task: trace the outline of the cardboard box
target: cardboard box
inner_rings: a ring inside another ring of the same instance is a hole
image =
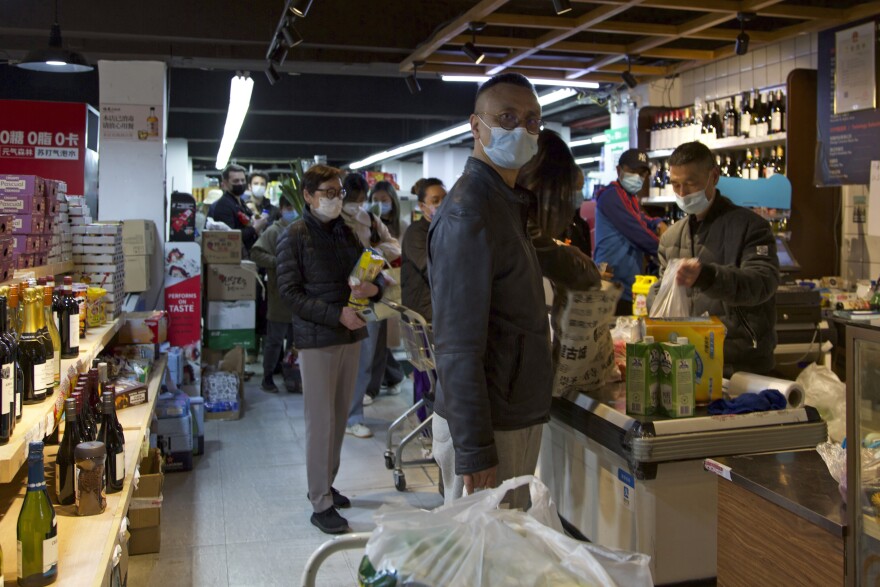
[[[128,313],[116,337],[117,344],[133,344],[148,343],[161,344],[167,340],[167,333],[168,321],[165,312],[155,311]]]
[[[646,318],[646,336],[653,336],[656,342],[676,342],[677,337],[686,337],[690,344],[694,345],[697,357],[695,363],[695,399],[697,405],[704,405],[714,400],[721,399],[723,370],[723,347],[727,329],[717,317],[695,318]]]
[[[154,252],[156,237],[156,228],[154,222],[150,220],[124,220],[122,230],[122,242],[125,255],[148,255]]]
[[[6,196],[0,196],[0,212],[5,214],[24,215],[32,215],[39,216],[45,220],[47,201],[44,197],[38,196]]]
[[[39,235],[26,234],[13,234],[13,250],[17,253],[30,253],[35,252],[37,248],[38,238]]]
[[[13,233],[13,226],[14,218],[12,214],[0,214],[0,234],[4,234],[4,235]]]
[[[115,393],[114,397],[115,409],[120,410],[144,404],[149,401],[149,393],[147,385],[143,382],[139,382],[127,379],[125,380],[118,380],[114,388]],[[149,373],[149,369],[145,373],[145,378]]]
[[[206,281],[207,301],[225,301],[252,300],[256,299],[258,274],[256,264],[251,261],[242,261],[241,264],[213,264],[207,267],[205,281]]]
[[[17,234],[35,234],[37,233],[42,234],[45,229],[45,217],[41,214],[15,214],[13,221],[13,232]]]
[[[22,175],[0,174],[0,196],[25,197],[44,197],[46,194],[46,189],[45,180],[39,176],[31,175]]]
[[[237,264],[241,262],[242,242],[241,231],[237,230],[230,231],[204,231],[202,234],[202,253],[205,263],[212,264]]]
[[[35,253],[18,253],[14,255],[16,269],[29,269],[34,267],[35,257]]]
[[[127,293],[134,292],[143,292],[151,289],[151,264],[152,256],[148,255],[128,255],[124,256],[125,277],[124,291]]]
[[[151,343],[144,343],[142,344],[122,344],[113,346],[110,350],[111,356],[123,358],[130,361],[141,361],[150,365],[159,356],[158,345]]]
[[[206,347],[210,349],[219,350],[228,350],[236,347],[240,347],[247,350],[256,350],[256,335],[254,329],[223,330],[206,330]]]
[[[155,553],[160,552],[161,544],[161,525],[152,527],[136,529],[131,529],[129,543],[129,555],[135,555]]]
[[[254,329],[256,325],[256,300],[240,300],[236,301],[208,301],[206,328],[210,330],[231,330]]]

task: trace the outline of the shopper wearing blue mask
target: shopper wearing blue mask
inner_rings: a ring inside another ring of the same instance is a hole
[[[493,77],[478,89],[474,111],[469,120],[475,148],[462,173],[434,215],[429,228],[428,247],[436,365],[440,383],[435,402],[433,453],[441,467],[446,499],[451,500],[462,482],[467,492],[494,487],[508,478],[535,473],[543,426],[549,419],[553,380],[549,326],[539,261],[526,226],[534,195],[516,184],[518,172],[538,152],[538,135],[543,126],[539,101],[532,84],[521,74],[507,73]],[[510,507],[528,507],[528,489],[509,498]]]
[[[279,202],[280,217],[260,235],[251,250],[251,260],[267,272],[267,313],[266,341],[263,351],[263,370],[264,374],[261,389],[269,393],[277,393],[278,389],[272,377],[285,351],[293,350],[293,334],[292,323],[293,313],[291,307],[282,300],[278,288],[276,266],[276,245],[279,237],[299,216],[292,204],[283,195]],[[294,393],[301,392],[299,382],[294,377],[284,381],[287,391]]]
[[[688,214],[686,219],[674,224],[659,240],[659,258],[662,271],[670,260],[678,258],[684,259],[677,274],[677,283],[692,289],[693,316],[711,315],[719,317],[728,329],[724,343],[724,376],[728,377],[734,372],[740,370],[764,374],[774,368],[775,330],[776,317],[775,296],[779,281],[779,268],[775,239],[768,222],[751,210],[735,205],[720,193],[717,187],[720,171],[710,150],[699,141],[680,145],[669,158],[670,178],[679,207]]]
[[[401,210],[399,198],[394,185],[387,181],[379,181],[372,187],[368,199],[371,205],[370,209],[373,213],[377,214],[388,229],[392,236],[400,242],[408,225],[401,217]]]
[[[637,149],[629,149],[620,156],[617,168],[618,178],[597,195],[595,227],[596,247],[594,257],[596,263],[606,263],[613,274],[613,280],[624,287],[615,314],[624,316],[632,314],[632,288],[636,275],[645,274],[645,259],[656,257],[659,237],[667,227],[662,219],[649,217],[643,212],[639,200],[639,195],[650,174],[647,152]]]

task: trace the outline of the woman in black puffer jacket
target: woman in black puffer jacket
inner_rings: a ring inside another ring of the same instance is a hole
[[[303,175],[303,193],[307,206],[302,219],[293,223],[279,238],[277,249],[277,282],[281,296],[293,309],[294,346],[298,349],[303,383],[309,497],[314,511],[310,521],[324,532],[334,534],[348,531],[348,523],[335,509],[350,506],[350,501],[331,486],[339,469],[341,448],[356,378],[360,349],[359,341],[366,337],[365,323],[347,303],[351,293],[360,298],[381,299],[383,281],[380,275],[376,282],[349,286],[348,278],[363,252],[362,246],[340,216],[344,194],[341,181],[341,170],[317,164]]]

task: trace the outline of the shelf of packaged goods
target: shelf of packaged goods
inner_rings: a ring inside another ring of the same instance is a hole
[[[60,274],[70,273],[74,271],[74,265],[72,261],[66,261],[64,262],[56,263],[24,269],[16,269],[13,277],[13,281],[25,279],[59,275]]]
[[[166,367],[167,361],[167,354],[162,354],[156,358],[150,370],[147,381],[147,402],[142,404],[117,411],[117,417],[124,430],[145,430],[149,425],[154,409],[157,397],[162,381],[162,377]]]
[[[122,520],[126,516],[133,492],[132,481],[143,456],[141,451],[149,418],[161,385],[166,360],[164,356],[156,361],[148,381],[149,402],[138,407],[149,406],[149,410],[140,414],[141,428],[125,429],[125,465],[126,475],[121,492],[107,495],[107,508],[101,515],[80,517],[75,514],[75,506],[54,505],[58,524],[59,548],[58,585],[69,585],[99,587],[109,585],[109,575],[114,548],[120,543],[118,536]],[[6,557],[3,572],[6,584],[15,585],[17,571],[16,524],[26,489],[27,473],[25,467],[12,483],[2,486],[0,493],[0,513],[5,513],[0,521],[0,545],[5,553],[13,553]],[[45,459],[47,480],[51,496],[54,486],[54,461],[58,446],[47,446]]]
[[[736,137],[717,139],[711,143],[706,143],[707,147],[713,151],[736,150],[754,147],[759,148],[778,145],[785,144],[787,136],[787,132],[780,132],[764,137],[744,138]],[[660,149],[647,152],[650,159],[654,159],[665,158],[671,155],[674,149]]]
[[[865,514],[863,517],[863,527],[864,533],[870,536],[876,541],[880,542],[880,518]]]
[[[22,419],[17,422],[11,439],[7,444],[0,446],[0,483],[10,482],[19,472],[26,460],[28,442],[42,439],[53,430],[56,419],[55,415],[63,408],[63,399],[60,392],[57,388],[53,394],[40,404],[23,406]],[[76,359],[62,359],[61,364],[63,379],[71,366],[75,368],[78,362],[87,367],[91,362],[110,341],[123,323],[121,318],[102,326],[91,329],[80,342],[80,353]]]

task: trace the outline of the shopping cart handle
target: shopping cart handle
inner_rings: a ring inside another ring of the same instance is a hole
[[[364,532],[365,533],[352,533],[336,537],[322,544],[311,556],[307,562],[302,574],[301,581],[302,587],[315,587],[317,574],[324,561],[330,556],[338,552],[345,550],[364,549],[371,535],[372,534]]]

